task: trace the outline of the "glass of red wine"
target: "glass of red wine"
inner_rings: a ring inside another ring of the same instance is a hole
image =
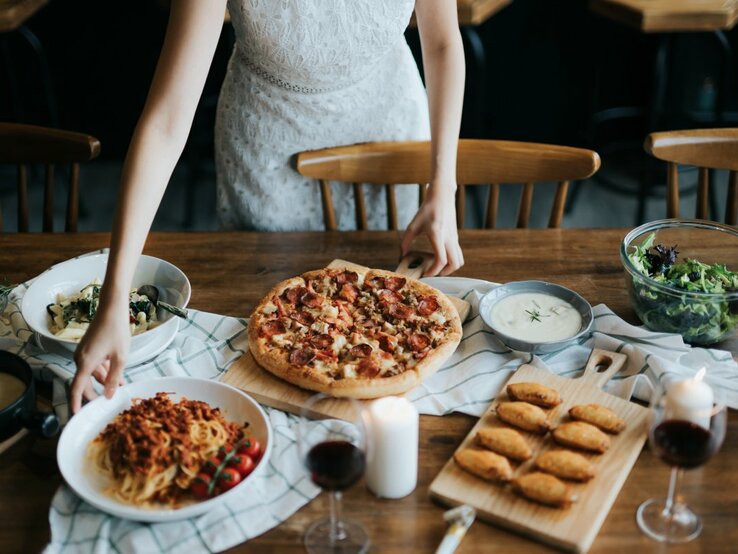
[[[367,434],[362,405],[357,401],[350,399],[341,399],[349,414],[341,420],[315,420],[326,410],[321,410],[321,405],[335,402],[336,398],[323,394],[315,394],[303,405],[298,430],[298,452],[314,483],[325,491],[330,493],[330,515],[309,525],[304,537],[304,543],[307,551],[312,554],[336,553],[347,554],[360,554],[368,551],[370,542],[367,532],[361,524],[344,518],[342,512],[342,492],[357,482],[364,474],[367,459]]]
[[[650,499],[642,503],[637,510],[637,522],[640,529],[652,539],[667,543],[683,543],[691,541],[699,535],[702,529],[702,520],[682,500],[679,490],[683,470],[699,467],[708,461],[720,448],[725,437],[727,416],[726,406],[713,398],[711,389],[697,380],[668,381],[658,385],[651,402],[649,428],[649,443],[655,454],[672,467],[667,497],[663,499]]]

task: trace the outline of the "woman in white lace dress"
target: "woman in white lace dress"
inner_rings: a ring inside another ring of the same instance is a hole
[[[454,0],[228,0],[228,5],[237,38],[219,100],[216,128],[218,219],[223,228],[270,230],[303,230],[323,228],[319,189],[293,170],[292,159],[298,151],[379,140],[432,139],[432,180],[423,205],[416,211],[418,190],[411,186],[397,195],[401,223],[407,226],[401,249],[406,252],[415,236],[426,234],[435,251],[435,262],[427,274],[450,274],[464,263],[456,230],[454,206],[456,155],[464,82],[464,60]],[[164,190],[185,144],[222,27],[226,0],[172,0],[166,37],[148,97],[125,160],[108,266],[97,316],[76,351],[77,372],[72,388],[72,410],[78,410],[83,393],[91,394],[91,375],[105,384],[105,394],[111,397],[121,377],[129,345],[127,298],[133,271]],[[403,33],[414,10],[420,34],[428,96]],[[339,227],[347,228],[354,215],[346,187],[334,191]],[[383,200],[374,197],[370,226],[385,220]]]

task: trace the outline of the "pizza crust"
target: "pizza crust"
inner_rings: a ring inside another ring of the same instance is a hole
[[[437,371],[453,353],[461,340],[462,328],[457,310],[444,294],[429,285],[394,272],[382,270],[361,269],[352,264],[345,267],[335,267],[307,272],[301,276],[284,280],[272,287],[255,308],[250,321],[248,332],[249,348],[256,362],[263,368],[279,378],[299,387],[337,397],[346,397],[360,399],[370,399],[384,396],[403,394]],[[375,277],[400,277],[406,280],[406,285],[419,295],[432,295],[437,299],[441,313],[449,324],[443,342],[412,367],[401,373],[387,377],[368,378],[364,377],[338,379],[307,366],[301,369],[289,363],[289,352],[285,349],[267,347],[267,339],[260,336],[260,328],[267,319],[263,311],[275,296],[280,297],[285,290],[297,286],[306,286],[308,280],[322,277],[327,272],[353,271],[360,275],[360,283]]]

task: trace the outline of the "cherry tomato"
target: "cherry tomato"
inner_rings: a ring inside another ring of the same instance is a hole
[[[223,460],[224,457],[234,449],[233,445],[229,443],[219,448],[217,456],[219,460]]]
[[[237,470],[243,479],[250,474],[255,468],[255,463],[252,458],[245,454],[236,454],[227,464]]]
[[[259,442],[255,439],[253,437],[249,437],[244,444],[238,451],[239,454],[245,454],[249,456],[254,462],[258,461],[261,455],[261,446]]]
[[[217,456],[213,456],[205,462],[200,471],[212,476],[215,472],[218,466],[220,465],[221,461]]]
[[[242,479],[240,474],[235,468],[231,467],[227,467],[222,470],[219,476],[218,481],[218,485],[222,491],[226,491],[231,489],[240,483],[241,479]]]
[[[206,473],[199,473],[191,483],[190,485],[190,489],[194,496],[200,499],[204,499],[209,497],[208,490],[211,479],[211,476]]]

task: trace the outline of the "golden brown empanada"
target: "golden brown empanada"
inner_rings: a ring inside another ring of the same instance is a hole
[[[537,458],[535,462],[536,467],[545,472],[561,478],[579,481],[587,481],[595,476],[595,468],[585,457],[579,454],[568,450],[560,449],[555,449],[544,453]]]
[[[550,428],[547,418],[546,413],[539,407],[526,402],[514,401],[516,402],[501,402],[497,405],[496,410],[497,416],[503,421],[524,430],[539,434],[545,434]]]
[[[505,457],[490,451],[486,450],[470,448],[465,448],[458,451],[454,454],[454,460],[461,468],[475,475],[487,480],[505,482],[509,481],[512,477],[512,469],[509,462]]]
[[[555,476],[540,472],[532,472],[515,479],[513,482],[513,488],[527,498],[541,503],[557,507],[565,507],[571,504],[574,499],[570,486],[563,482]]]
[[[589,404],[585,405],[577,405],[571,408],[568,412],[571,418],[592,424],[607,432],[616,434],[623,430],[626,424],[624,420],[618,416],[611,410],[598,404]]]
[[[562,402],[561,396],[556,390],[537,383],[527,382],[523,382],[507,385],[506,391],[509,397],[513,400],[523,401],[547,408],[555,407]]]
[[[520,461],[525,461],[531,458],[532,452],[530,447],[522,436],[516,430],[508,428],[500,427],[495,428],[489,427],[478,430],[475,438],[476,443],[484,447],[513,460]]]
[[[551,432],[555,441],[560,444],[598,453],[603,453],[610,447],[610,438],[604,433],[596,427],[588,423],[576,421],[562,424]]]

